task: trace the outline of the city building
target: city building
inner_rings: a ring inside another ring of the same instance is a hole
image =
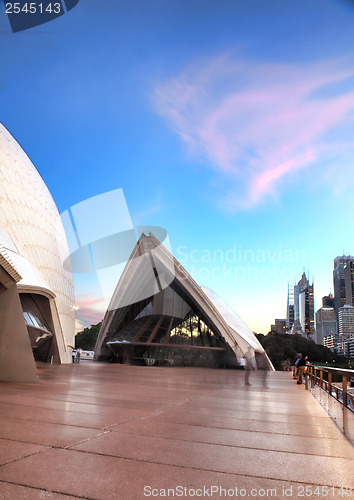
[[[354,294],[353,292],[354,288],[354,257],[350,256],[346,256],[339,256],[334,259],[333,281],[334,287],[334,307],[338,320],[338,315],[339,309],[345,305],[349,305],[354,306],[353,300]]]
[[[302,276],[298,283],[294,286],[294,323],[297,328],[301,326],[300,313],[300,293],[301,293],[306,290],[306,289],[309,285],[305,272],[303,272]]]
[[[339,309],[338,314],[338,337],[340,346],[343,346],[343,342],[347,341],[349,338],[354,337],[354,307],[349,305],[345,305]]]
[[[289,329],[290,331],[294,324],[294,287],[288,284],[288,290],[287,305],[286,324],[288,331]]]
[[[343,274],[345,286],[345,298],[346,304],[354,306],[354,258],[349,259],[344,265],[343,270]]]
[[[324,296],[322,299],[322,306],[325,307],[329,307],[334,309],[334,298],[332,294],[331,293],[327,296]]]
[[[236,366],[242,357],[246,357],[252,367],[273,368],[261,345],[253,333],[234,311],[209,289],[199,287],[183,267],[175,260],[171,254],[151,233],[147,234],[142,233],[125,267],[112,298],[101,327],[95,349],[96,360],[112,360],[123,363],[150,365],[208,366],[213,367]]]
[[[314,305],[314,284],[310,285],[305,273],[304,271],[298,283],[293,288],[293,293],[288,292],[287,315],[287,323],[290,329],[290,333],[303,335],[309,339],[314,340],[315,330]],[[290,327],[292,315],[293,315],[293,322],[291,327]]]
[[[352,360],[354,360],[354,337],[350,338],[346,341],[346,357]]]
[[[271,325],[271,331],[274,331],[280,333],[288,333],[287,319],[275,319],[275,323]]]
[[[315,325],[314,324],[314,304],[313,285],[309,285],[299,294],[300,312],[300,322],[302,330],[307,338],[314,340]]]
[[[338,345],[339,339],[338,341],[338,336],[337,334],[335,335],[330,335],[323,337],[323,345],[328,348],[335,352],[337,352]]]
[[[74,294],[68,247],[65,232],[55,202],[40,175],[28,157],[8,131],[0,123],[0,367],[0,380],[33,381],[37,378],[34,360],[66,363],[71,361],[71,353],[74,342]]]
[[[347,340],[339,341],[337,345],[337,352],[348,359],[354,359],[354,337],[348,339]]]
[[[337,336],[337,318],[334,309],[334,298],[330,295],[322,297],[322,306],[316,313],[316,324],[315,341],[317,344],[324,345],[324,337]]]

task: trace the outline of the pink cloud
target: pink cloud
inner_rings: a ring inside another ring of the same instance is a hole
[[[78,310],[76,312],[76,332],[79,331],[88,326],[94,325],[100,322],[103,318],[106,311],[108,305],[107,300],[100,298],[93,298],[95,297],[84,295],[86,296],[80,296],[76,298],[76,305],[78,306]]]
[[[177,77],[159,85],[155,93],[155,103],[158,113],[164,117],[186,145],[189,154],[202,155],[206,164],[227,180],[227,185],[234,182],[233,197],[226,202],[232,209],[247,209],[262,201],[266,195],[274,192],[279,183],[291,178],[291,174],[310,168],[314,163],[338,149],[338,144],[328,136],[337,127],[345,124],[354,105],[354,90],[336,96],[324,95],[324,90],[354,75],[354,65],[346,60],[322,62],[309,65],[292,65],[236,61],[227,55],[211,61],[196,63]],[[346,147],[354,148],[354,139]]]

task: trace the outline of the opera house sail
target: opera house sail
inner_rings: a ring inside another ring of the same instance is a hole
[[[0,123],[0,379],[28,381],[36,378],[34,360],[49,362],[71,362],[71,347],[74,341],[74,297],[73,278],[70,268],[62,266],[69,254],[65,232],[55,202],[40,175],[28,157],[8,131]],[[9,366],[9,359],[14,365],[20,355],[21,367]]]
[[[253,368],[273,368],[261,345],[255,336],[237,314],[209,289],[199,287],[188,273],[153,235],[142,233],[124,269],[105,315],[95,348],[96,360],[110,360],[115,362],[147,365],[229,367],[238,365],[241,357],[246,357]]]

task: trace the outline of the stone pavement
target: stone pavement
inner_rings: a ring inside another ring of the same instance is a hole
[[[13,384],[0,382],[0,499],[50,499],[57,500],[78,498],[110,500],[138,500],[148,498],[282,498],[343,499],[354,495],[354,449],[312,395],[301,386],[295,385],[290,373],[276,372],[268,373],[267,388],[262,388],[260,376],[252,372],[250,388],[244,385],[243,372],[232,370],[144,367],[90,363],[77,365],[38,365],[41,383],[37,385]],[[339,489],[353,487],[352,495],[349,490]]]

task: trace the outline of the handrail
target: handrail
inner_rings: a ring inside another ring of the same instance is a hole
[[[339,368],[330,367],[326,366],[322,366],[308,365],[309,367],[313,367],[317,369],[321,369],[325,371],[334,373],[343,374],[349,375],[354,377],[354,370]]]
[[[353,427],[354,415],[354,393],[348,392],[348,382],[354,381],[354,370],[322,366],[307,365],[308,370],[305,379],[305,389],[310,389],[310,392],[315,396],[341,429],[344,434],[354,443]],[[334,376],[341,376],[341,382],[337,383],[333,381]],[[341,410],[339,413],[337,401],[340,405]],[[337,404],[337,409],[332,406]],[[339,414],[341,417],[339,420]]]

